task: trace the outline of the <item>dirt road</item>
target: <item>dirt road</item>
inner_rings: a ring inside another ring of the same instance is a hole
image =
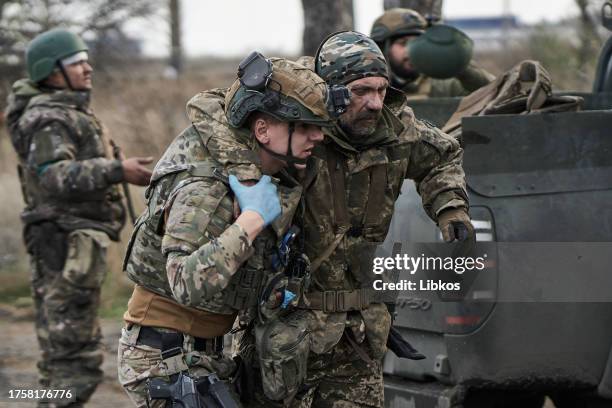
[[[0,390],[3,394],[12,388],[28,388],[33,389],[37,388],[37,376],[36,363],[39,354],[39,350],[34,331],[33,322],[29,320],[16,320],[5,315],[0,315]],[[104,337],[105,358],[103,368],[105,375],[103,383],[98,387],[90,402],[87,406],[99,408],[111,407],[115,408],[132,406],[130,401],[117,381],[116,355],[117,343],[120,333],[121,322],[117,320],[102,320],[102,329]],[[30,403],[8,403],[0,401],[0,407],[15,408],[35,406]]]

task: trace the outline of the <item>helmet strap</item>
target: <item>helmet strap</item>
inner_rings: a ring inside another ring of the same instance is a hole
[[[287,156],[292,157],[293,157],[292,146],[292,137],[295,130],[295,123],[293,122],[289,122],[288,125],[288,139]]]
[[[62,63],[58,60],[56,63],[69,89],[73,91],[75,90],[72,85],[68,76]]]
[[[291,146],[292,142],[292,138],[295,128],[295,122],[289,122],[288,136],[288,143],[287,154],[283,155],[275,152],[268,148],[263,144],[259,143],[260,147],[269,154],[277,159],[285,162],[292,165],[299,164],[306,164],[308,159],[301,159],[293,156],[292,148]]]

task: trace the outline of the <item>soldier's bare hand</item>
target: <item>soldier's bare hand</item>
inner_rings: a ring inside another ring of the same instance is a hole
[[[122,161],[122,164],[124,176],[124,180],[129,183],[141,186],[148,186],[152,173],[145,165],[149,164],[153,161],[153,157],[132,157]]]

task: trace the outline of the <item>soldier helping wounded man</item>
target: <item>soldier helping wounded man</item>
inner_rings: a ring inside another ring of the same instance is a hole
[[[187,106],[192,125],[173,142],[156,167],[147,195],[148,207],[137,224],[126,258],[127,274],[137,283],[125,317],[126,322],[119,348],[119,377],[135,404],[145,406],[152,378],[159,377],[171,383],[184,373],[208,379],[213,372],[222,380],[233,375],[236,364],[222,355],[222,336],[229,332],[239,312],[241,329],[246,327],[239,344],[236,386],[245,405],[310,406],[383,406],[382,357],[386,351],[391,324],[390,305],[372,291],[372,273],[356,262],[364,246],[383,242],[404,178],[415,180],[426,211],[442,230],[445,240],[468,239],[473,235],[461,162],[463,152],[456,140],[414,117],[403,94],[388,89],[389,73],[383,54],[373,41],[361,33],[344,32],[331,35],[321,46],[311,66],[328,83],[326,88],[313,72],[284,60],[273,60],[272,76],[263,86],[248,75],[249,58],[241,64],[238,81],[228,90],[207,91],[194,97]],[[272,145],[274,132],[266,121],[270,117],[287,121],[278,123],[284,131],[275,134],[286,142]],[[313,147],[324,138],[319,125],[328,125],[328,109],[340,115],[336,126],[324,128],[325,144]],[[288,84],[281,78],[287,65],[300,74]],[[276,173],[280,182],[273,185],[262,173]],[[348,108],[336,108],[332,102],[349,99]],[[310,141],[301,153],[296,136]],[[261,180],[251,188],[238,182]],[[243,212],[237,216],[234,198]],[[236,402],[232,387],[226,393]],[[280,100],[270,101],[275,91]]]
[[[290,281],[285,273],[287,249],[298,231],[292,224],[294,214],[304,212],[302,195],[303,187],[313,176],[310,156],[315,146],[323,140],[322,126],[330,126],[329,111],[341,111],[344,106],[333,104],[333,94],[314,72],[296,63],[283,59],[266,59],[258,53],[253,53],[239,65],[237,81],[228,89],[216,89],[200,93],[190,100],[186,109],[192,124],[173,141],[157,164],[146,195],[147,207],[137,222],[125,257],[125,270],[136,285],[124,316],[125,323],[118,350],[119,381],[138,407],[165,405],[177,381],[196,381],[203,397],[221,406],[236,406],[238,399],[225,382],[236,369],[234,362],[223,354],[223,336],[230,331],[240,311],[244,320],[272,320],[278,311],[296,302],[303,276],[294,276]]]

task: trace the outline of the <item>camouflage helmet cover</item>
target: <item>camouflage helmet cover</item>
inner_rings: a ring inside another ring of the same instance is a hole
[[[428,26],[427,20],[420,14],[412,9],[402,8],[394,8],[388,10],[378,18],[375,21],[372,26],[371,37],[380,45],[389,39],[400,36],[411,35],[421,35]]]
[[[353,31],[344,31],[332,34],[321,44],[315,56],[315,70],[329,85],[345,85],[360,78],[377,76],[389,79],[389,74],[386,60],[378,45],[370,38],[364,34]]]
[[[269,58],[272,68],[272,74],[266,88],[268,90],[277,91],[279,99],[277,104],[267,102],[264,93],[250,91],[237,78],[230,88],[225,97],[225,112],[230,124],[235,127],[241,127],[251,113],[257,111],[269,114],[282,121],[293,122],[300,122],[325,126],[331,125],[331,121],[326,104],[327,90],[326,83],[311,70],[299,64],[283,58]]]
[[[48,77],[53,72],[56,67],[57,61],[82,51],[87,51],[88,47],[79,36],[65,29],[54,29],[43,33],[34,38],[28,45],[26,52],[26,62],[29,78],[34,82],[38,82]]]

